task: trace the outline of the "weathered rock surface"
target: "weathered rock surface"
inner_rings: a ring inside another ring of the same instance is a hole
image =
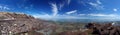
[[[75,30],[65,31],[58,34],[59,35],[120,35],[120,26],[115,26],[114,23],[107,23],[103,24],[95,23],[88,23],[88,24],[84,26],[87,28],[83,29]]]
[[[25,32],[36,30],[38,30],[46,28],[50,28],[54,29],[55,25],[56,24],[52,24],[52,22],[48,22],[43,20],[36,19],[33,17],[25,14],[17,13],[12,13],[4,12],[0,12],[0,32],[1,34],[5,34],[8,35],[9,34],[13,34]]]
[[[91,34],[96,35],[120,35],[120,26],[114,26],[113,23],[102,24],[92,23],[87,23],[89,24],[85,26],[89,29],[93,29]]]
[[[53,22],[51,22],[43,20],[37,19],[29,15],[24,14],[20,13],[12,13],[4,12],[0,12],[0,35],[5,35],[16,34],[17,33],[19,35],[22,33],[24,33],[30,35],[51,35],[51,33],[56,33],[57,29],[56,31],[57,27],[59,29],[60,27],[61,25],[56,24]],[[62,29],[61,27],[61,30],[59,30],[58,29],[58,33],[54,35],[120,35],[120,26],[115,26],[114,24],[116,23],[108,23],[104,24],[92,23],[87,23],[89,24],[85,25],[86,28],[85,29],[79,28],[78,28],[74,30],[68,30],[69,28],[67,30],[68,31],[59,32],[59,31],[63,30]],[[71,24],[70,23],[70,28],[74,28],[71,26],[75,26]],[[78,25],[75,25],[76,28]],[[30,34],[30,33],[34,33],[35,34]],[[34,32],[29,32],[32,31]],[[69,27],[69,25],[67,26]],[[25,33],[26,32],[28,33]]]

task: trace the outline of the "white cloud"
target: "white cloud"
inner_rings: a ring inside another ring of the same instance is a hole
[[[44,14],[40,15],[42,14],[33,14],[34,17],[37,18],[48,20],[52,20],[61,19],[119,19],[120,16],[119,16],[115,14],[79,14],[82,16],[77,16],[65,15],[60,15],[58,14],[57,16],[53,17],[52,15]],[[87,17],[88,16],[90,17]]]
[[[89,4],[96,7],[97,5],[98,7],[98,4],[90,2]]]
[[[2,9],[10,10],[10,8],[6,7],[5,7]]]
[[[89,4],[95,8],[98,9],[103,9],[105,8],[101,5],[97,3],[90,2]]]
[[[103,7],[102,2],[99,1],[101,0],[96,0],[96,2],[91,2],[87,3],[89,4],[95,8],[99,10],[102,9],[104,9],[104,5]]]
[[[52,3],[50,4],[52,8],[53,16],[56,16],[58,12],[58,8],[56,4],[54,3]]]
[[[105,17],[114,17],[119,15],[111,14],[87,14],[90,16],[94,16]]]
[[[3,6],[0,6],[1,9]]]
[[[62,4],[59,4],[59,10],[61,10],[64,5],[64,3],[60,3]]]
[[[71,0],[67,0],[68,6],[70,4]]]
[[[97,0],[95,1],[99,4],[103,4],[99,1],[101,0]]]
[[[6,6],[0,5],[0,10],[10,10],[10,8]]]
[[[51,18],[52,18],[52,16],[47,14],[42,14],[44,15],[38,14],[33,14],[32,16],[36,18],[38,18],[47,19],[48,17],[48,19]]]
[[[119,10],[115,9],[113,9],[114,12],[115,10],[115,12]]]
[[[77,12],[77,10],[73,10],[73,11],[66,12],[66,14],[71,14]]]
[[[88,16],[94,17],[91,19],[95,19],[93,18],[98,19],[103,19],[114,20],[115,19],[116,20],[120,20],[120,16],[116,14],[88,14]]]

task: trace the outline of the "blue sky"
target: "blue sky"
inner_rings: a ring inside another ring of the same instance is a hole
[[[39,18],[73,18],[86,19],[97,18],[102,19],[100,18],[104,19],[108,19],[109,17],[109,19],[114,18],[115,19],[119,19],[120,15],[120,3],[119,5],[120,1],[119,3],[120,0],[0,0],[0,11],[16,12],[22,12],[33,16]]]

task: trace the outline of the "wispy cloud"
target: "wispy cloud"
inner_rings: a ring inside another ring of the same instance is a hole
[[[71,2],[71,0],[67,0],[68,6]]]
[[[33,17],[38,18],[44,19],[48,19],[52,18],[52,16],[48,14],[32,14]]]
[[[104,19],[113,20],[116,19],[114,20],[119,20],[120,18],[120,16],[116,14],[88,14],[91,18],[92,16],[92,19],[96,18],[97,19]]]
[[[66,14],[71,14],[77,12],[77,10],[73,10],[73,11],[66,12]]]
[[[89,4],[96,7],[97,5],[98,7],[98,4],[90,2]]]
[[[39,18],[47,20],[51,20],[62,19],[119,19],[120,16],[115,14],[78,14],[81,16],[77,16],[65,15],[58,15],[54,17],[52,15],[46,14],[40,15],[42,14],[35,14],[33,15],[35,18]],[[89,16],[89,17],[88,18],[88,16]],[[91,18],[91,17],[92,17],[93,18]]]
[[[50,3],[52,9],[53,15],[54,16],[56,16],[58,13],[58,8],[56,4],[54,3]]]
[[[6,6],[0,5],[0,10],[10,10],[10,8]]]
[[[97,0],[95,1],[99,4],[103,4],[99,1],[101,0]]]
[[[61,10],[64,5],[64,3],[60,3],[62,4],[59,4],[59,10]]]
[[[114,17],[119,15],[111,14],[88,14],[89,16],[93,16],[104,17]]]
[[[118,11],[115,7],[113,10],[114,12]]]
[[[102,2],[99,1],[101,0],[96,0],[96,3],[94,2],[95,3],[91,2],[87,3],[89,4],[95,8],[99,10],[100,9],[104,9],[104,5],[103,7]]]

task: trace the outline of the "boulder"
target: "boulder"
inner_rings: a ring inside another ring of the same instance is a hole
[[[111,24],[113,23],[100,24],[94,23],[88,23],[86,26],[86,28],[91,29],[93,29],[91,34],[104,35],[120,35],[120,30],[119,32],[120,28],[119,26],[115,26]]]

